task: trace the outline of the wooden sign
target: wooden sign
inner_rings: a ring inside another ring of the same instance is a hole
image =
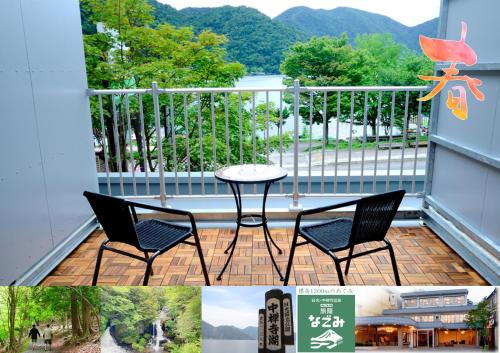
[[[283,316],[283,343],[286,345],[294,345],[294,333],[293,318],[292,299],[291,294],[285,293],[282,298]]]
[[[266,321],[266,311],[265,309],[261,309],[259,310],[258,321],[258,352],[261,353],[265,353],[265,341]]]
[[[266,326],[265,330],[266,346],[265,344],[266,352],[281,353],[285,353],[285,348],[283,342],[283,319],[282,300],[283,292],[277,288],[269,291],[265,293]]]
[[[294,333],[293,312],[292,297],[290,293],[284,293],[279,289],[273,289],[265,293],[265,309],[259,309],[259,316],[258,341],[258,353],[285,353],[285,347],[288,345],[294,345]]]

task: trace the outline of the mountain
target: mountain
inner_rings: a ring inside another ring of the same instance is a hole
[[[339,36],[345,31],[352,42],[357,35],[368,33],[388,33],[392,34],[394,40],[404,44],[411,49],[415,50],[419,50],[418,35],[422,34],[435,37],[437,33],[438,19],[434,19],[414,27],[408,27],[386,16],[346,7],[338,7],[331,10],[317,9],[313,9],[303,6],[288,9],[273,20],[282,23],[305,33],[309,36]]]
[[[249,336],[253,338],[251,339],[257,340],[258,338],[258,327],[251,326],[245,327],[247,328],[240,330]]]
[[[353,43],[357,35],[367,33],[390,33],[396,42],[402,43],[414,50],[419,51],[418,35],[423,34],[434,38],[437,33],[438,20],[434,19],[414,27],[408,27],[386,16],[346,7],[339,7],[332,10],[312,9],[304,6],[291,8],[272,19],[253,8],[242,6],[237,7],[229,6],[210,8],[185,8],[181,10],[177,10],[170,5],[161,3],[156,0],[147,0],[153,8],[154,26],[164,23],[169,23],[178,27],[188,26],[198,33],[205,29],[209,29],[217,33],[225,35],[228,39],[227,48],[228,60],[237,61],[245,65],[249,73],[265,73],[274,74],[279,73],[279,66],[283,59],[285,51],[295,42],[308,40],[311,36],[339,36],[345,31]],[[95,26],[88,21],[89,13],[82,8],[81,15],[84,34],[89,34],[95,32]]]
[[[257,327],[252,327],[250,326],[244,329],[240,329],[236,327],[232,326],[225,325],[219,326],[214,326],[202,320],[202,338],[205,339],[245,340],[256,340],[258,331]]]
[[[223,34],[228,38],[227,49],[229,60],[237,61],[245,65],[250,72],[278,73],[280,63],[283,57],[283,52],[297,41],[305,40],[307,36],[283,23],[271,19],[255,9],[243,6],[236,7],[228,6],[213,8],[185,8],[179,11],[168,5],[161,4],[154,0],[149,0],[154,9],[155,24],[167,22],[179,26],[191,26],[197,34],[206,28],[216,33]]]

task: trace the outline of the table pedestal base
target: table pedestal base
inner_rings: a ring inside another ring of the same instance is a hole
[[[237,225],[235,235],[232,241],[224,253],[227,254],[229,251],[229,255],[222,270],[216,280],[221,280],[222,276],[227,268],[233,256],[236,246],[239,234],[240,227],[263,227],[267,249],[272,261],[273,265],[280,277],[281,282],[284,279],[274,258],[272,251],[271,244],[277,249],[279,254],[282,254],[282,250],[278,246],[271,236],[270,232],[267,225],[267,219],[265,213],[265,209],[268,192],[272,182],[266,182],[264,192],[262,208],[262,214],[252,214],[242,215],[242,202],[240,188],[238,183],[234,183],[228,182],[234,195],[237,209]],[[249,218],[255,219],[256,218],[260,219],[260,222],[254,222],[252,223],[246,222],[243,220]]]

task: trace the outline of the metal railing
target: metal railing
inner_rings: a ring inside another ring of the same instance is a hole
[[[213,171],[225,165],[249,163],[272,163],[287,169],[290,175],[269,193],[290,196],[293,201],[290,207],[299,207],[299,200],[302,195],[365,194],[406,187],[409,194],[420,194],[423,190],[422,179],[425,161],[426,128],[430,114],[430,102],[417,101],[429,87],[301,87],[297,79],[292,87],[276,88],[189,88],[162,89],[155,82],[149,89],[123,89],[89,90],[95,140],[97,164],[106,181],[104,187],[108,193],[129,196],[159,197],[163,204],[167,198],[197,195],[223,195],[231,192],[213,177]],[[256,186],[248,186],[241,193],[256,194],[261,190]]]

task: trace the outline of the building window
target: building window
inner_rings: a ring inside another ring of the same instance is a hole
[[[396,327],[392,327],[388,326],[390,327],[378,327],[377,330],[377,346],[397,346],[398,344],[398,331]]]
[[[420,298],[419,303],[421,307],[432,307],[439,306],[440,304],[440,298],[438,297],[428,297],[426,298]]]
[[[466,314],[445,314],[441,315],[441,321],[444,323],[460,323],[464,322],[464,321]]]
[[[416,307],[417,305],[417,299],[415,298],[411,298],[409,299],[405,299],[404,302],[404,306],[407,307]]]
[[[431,315],[418,315],[416,316],[412,316],[412,318],[414,321],[421,322],[432,322],[434,321],[434,317]]]
[[[390,326],[379,327],[371,326],[359,326],[355,328],[355,342],[356,346],[398,346],[398,328]]]
[[[444,299],[444,305],[462,305],[466,304],[466,300],[465,296],[445,296]]]
[[[376,346],[377,342],[377,328],[374,326],[363,326],[361,327],[356,327],[355,332],[355,342],[356,346]]]
[[[439,330],[437,335],[438,339],[437,345],[444,347],[451,347],[455,345],[474,345],[477,343],[476,339],[477,331],[468,329],[464,330]]]

